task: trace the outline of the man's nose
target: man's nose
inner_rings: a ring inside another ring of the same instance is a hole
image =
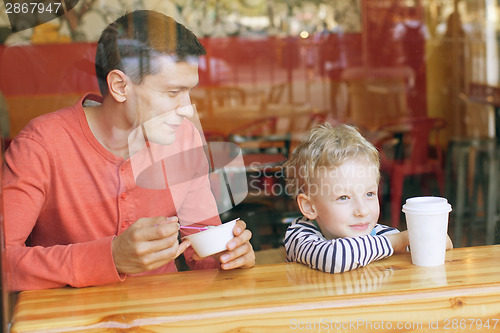
[[[186,104],[188,105],[178,107],[176,110],[176,114],[183,117],[192,117],[194,114],[194,110],[192,105],[190,104]]]
[[[179,105],[176,110],[176,114],[183,117],[192,117],[194,113],[194,110],[192,105],[189,93],[185,93],[181,95],[181,100],[179,101]]]

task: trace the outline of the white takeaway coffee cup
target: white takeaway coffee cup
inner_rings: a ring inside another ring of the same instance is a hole
[[[435,266],[444,265],[446,248],[449,213],[452,209],[446,198],[429,196],[417,197],[407,199],[402,209],[406,217],[412,263],[419,266]]]

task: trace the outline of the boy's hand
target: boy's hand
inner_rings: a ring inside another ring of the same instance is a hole
[[[448,236],[450,235],[447,235],[447,239],[446,250],[453,249],[453,244],[450,237]]]
[[[409,240],[408,231],[406,230],[401,232],[393,234],[385,235],[389,240],[390,241],[395,253],[404,253],[409,245]]]
[[[390,241],[395,253],[401,253],[406,251],[406,249],[409,245],[409,240],[408,231],[406,230],[399,233],[386,235],[386,236],[389,240]],[[452,249],[453,248],[453,244],[450,237],[447,234],[447,239],[446,250]]]

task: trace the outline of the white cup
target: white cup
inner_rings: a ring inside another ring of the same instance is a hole
[[[234,237],[233,230],[237,219],[226,223],[224,223],[216,227],[187,236],[186,237],[190,242],[192,247],[201,258],[205,257],[227,250],[227,243]]]
[[[449,212],[451,211],[451,207],[446,198],[428,196],[426,197],[416,197],[407,199],[402,211],[405,213],[409,238],[412,263],[419,266],[435,266],[444,265],[446,248]]]

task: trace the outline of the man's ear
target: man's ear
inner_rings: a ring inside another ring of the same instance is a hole
[[[299,207],[300,210],[304,216],[311,220],[315,220],[318,215],[315,207],[309,196],[303,193],[300,193],[297,197],[297,203]]]
[[[107,78],[108,90],[111,96],[118,102],[122,103],[126,101],[127,97],[126,92],[126,88],[129,80],[126,74],[119,70],[116,69],[109,72]]]

